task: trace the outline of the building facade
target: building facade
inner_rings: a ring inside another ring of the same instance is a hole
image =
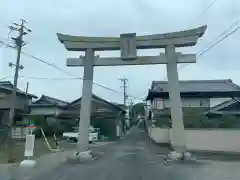
[[[181,100],[182,98],[182,107],[204,107],[209,108],[217,105],[232,98],[240,96],[240,87],[232,82],[231,80],[190,80],[188,81],[179,81]],[[169,108],[170,106],[168,92],[168,85],[167,81],[153,81],[151,88],[148,93],[147,100],[150,101],[152,109],[160,109]]]
[[[181,99],[182,103],[183,120],[186,128],[195,127],[195,128],[206,127],[212,127],[211,119],[209,119],[205,116],[205,112],[214,107],[224,102],[240,96],[240,87],[236,84],[229,80],[192,80],[188,81],[179,81]],[[163,126],[167,126],[171,125],[170,105],[168,91],[168,85],[167,81],[153,81],[147,97],[148,102],[151,104],[150,112],[151,118],[156,125]]]

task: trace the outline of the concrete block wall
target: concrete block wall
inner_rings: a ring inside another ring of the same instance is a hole
[[[186,145],[188,150],[206,151],[221,152],[225,152],[240,153],[240,130],[230,129],[186,129],[185,131]],[[166,128],[159,128],[155,127],[157,128],[151,128],[149,135],[152,140],[157,143],[171,143],[171,130]]]

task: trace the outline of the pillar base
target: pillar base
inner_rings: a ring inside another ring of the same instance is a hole
[[[93,160],[93,158],[92,151],[88,150],[89,151],[80,152],[76,152],[72,155],[67,156],[67,160],[68,162],[76,164],[83,163]]]
[[[34,160],[23,160],[20,164],[19,166],[22,167],[27,167],[32,168],[36,166],[36,161]]]
[[[189,152],[184,152],[180,153],[180,152],[173,151],[171,152],[166,156],[164,158],[165,163],[174,162],[172,161],[177,162],[189,162],[196,161],[196,157],[194,156]]]

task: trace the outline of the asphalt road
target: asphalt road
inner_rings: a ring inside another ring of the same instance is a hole
[[[179,164],[175,163],[166,165],[163,160],[163,156],[166,152],[166,149],[157,146],[149,140],[144,132],[138,129],[133,129],[131,133],[125,137],[125,139],[117,141],[116,143],[107,145],[102,147],[96,148],[95,151],[99,156],[96,160],[83,164],[77,164],[65,163],[47,174],[43,174],[33,180],[40,180],[44,179],[51,180],[160,180],[192,180],[205,179],[203,180],[239,179],[240,175],[238,168],[240,164],[239,162],[230,162],[204,161],[200,161],[196,163],[186,164]]]

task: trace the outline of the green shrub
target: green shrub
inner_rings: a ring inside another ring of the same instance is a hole
[[[227,115],[209,116],[209,117],[204,114],[208,110],[205,108],[183,108],[183,115],[184,127],[187,128],[208,128],[206,129],[213,128],[240,128],[240,117],[233,115]],[[170,111],[169,109],[165,109],[161,111],[159,109],[155,116],[156,121],[155,125],[158,127],[170,127],[171,125]]]

